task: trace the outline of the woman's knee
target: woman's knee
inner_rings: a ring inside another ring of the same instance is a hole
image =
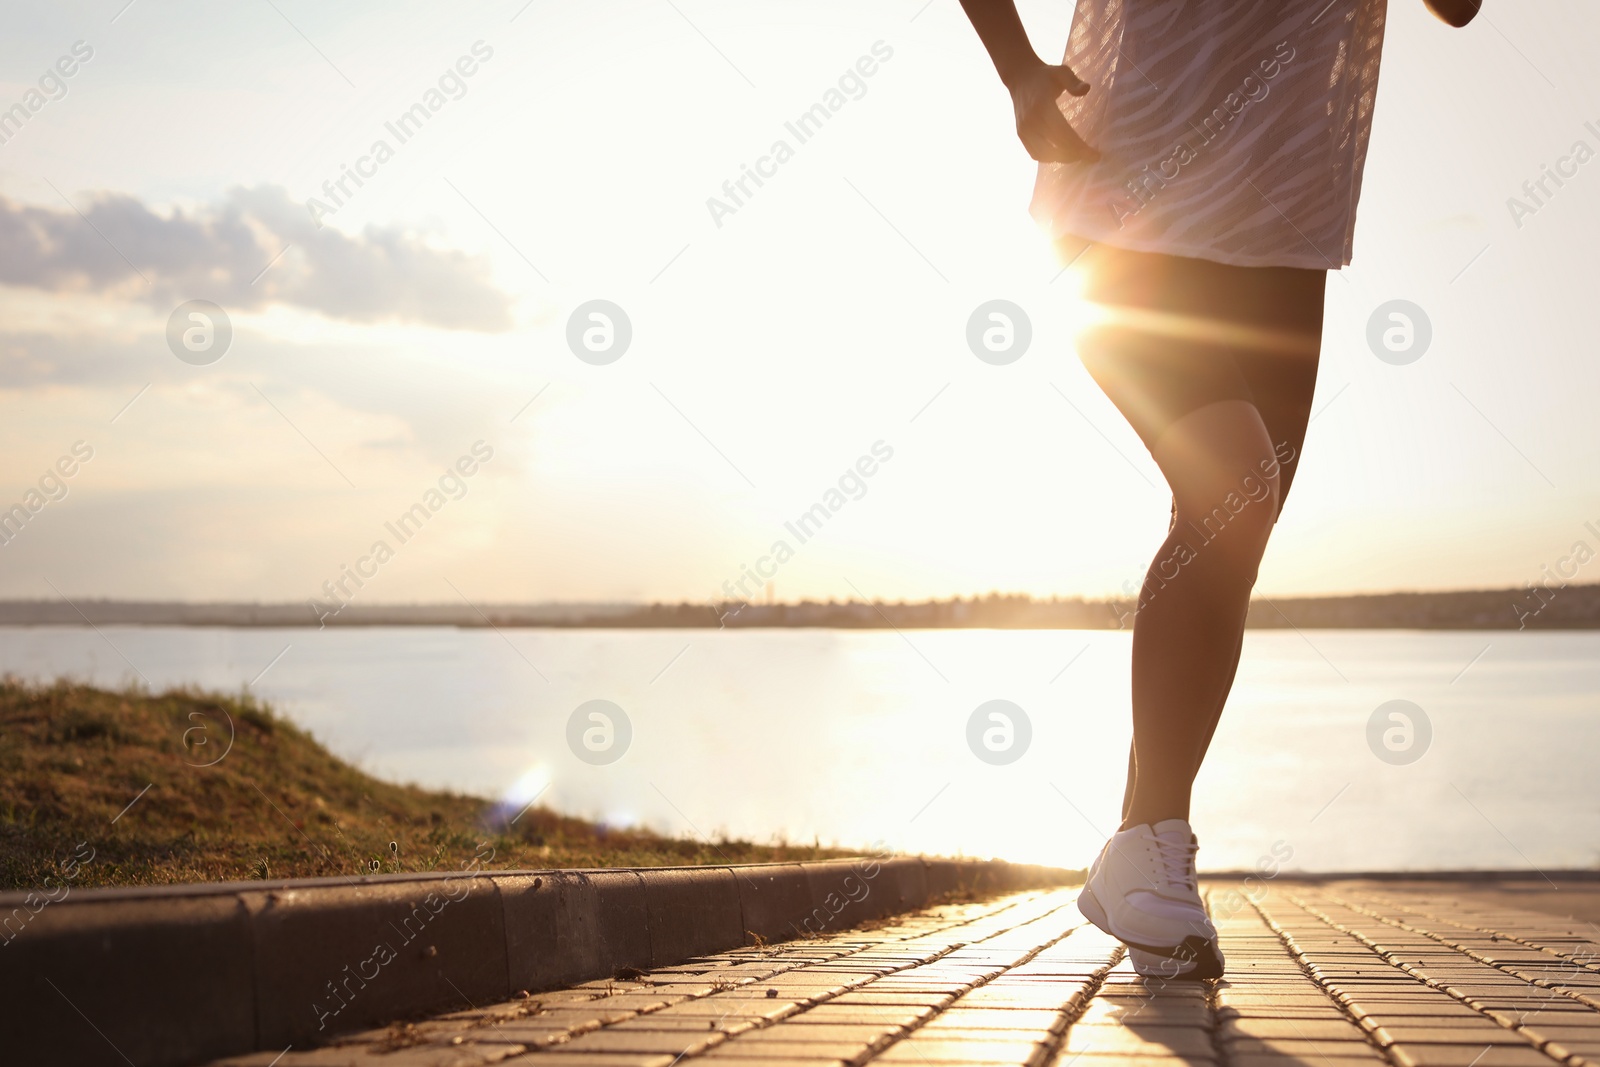
[[[1249,554],[1263,548],[1276,520],[1279,495],[1279,466],[1266,428],[1253,404],[1246,401],[1225,401],[1202,408],[1177,421],[1157,442],[1153,451],[1173,490],[1176,507],[1176,527],[1206,544],[1216,542]]]
[[[1258,559],[1273,529],[1276,516],[1276,491],[1254,496],[1239,487],[1227,488],[1216,487],[1211,492],[1197,491],[1180,497],[1174,530],[1192,546],[1215,546],[1215,550]]]

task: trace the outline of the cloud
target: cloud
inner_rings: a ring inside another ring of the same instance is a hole
[[[453,329],[500,333],[511,328],[511,298],[491,284],[487,262],[459,252],[430,246],[416,233],[397,227],[368,227],[359,237],[316,226],[280,186],[231,189],[223,202],[190,214],[176,207],[167,215],[158,214],[134,197],[117,194],[101,195],[82,213],[19,204],[0,196],[0,284],[59,292],[98,292],[169,308],[187,299],[210,299],[227,309],[254,310],[273,304],[289,305],[356,322],[401,321]]]

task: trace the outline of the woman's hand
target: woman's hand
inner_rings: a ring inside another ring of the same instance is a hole
[[[1056,102],[1063,91],[1081,97],[1091,88],[1066,66],[1043,63],[1031,46],[1013,0],[959,0],[1013,98],[1017,133],[1033,159],[1043,162],[1093,162],[1100,158],[1099,152],[1087,145],[1066,120]]]
[[[1082,97],[1091,87],[1065,65],[1052,65],[1039,62],[1028,66],[1006,81],[1013,100],[1018,135],[1032,158],[1041,162],[1069,163],[1098,161],[1101,157],[1099,151],[1086,144],[1066,119],[1057,103],[1060,94],[1066,92]],[[1427,0],[1431,3],[1447,0]]]
[[[1482,0],[1424,0],[1427,7],[1440,19],[1453,27],[1460,28],[1468,24],[1479,12]]]

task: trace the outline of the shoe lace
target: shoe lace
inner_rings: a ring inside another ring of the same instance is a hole
[[[1192,891],[1196,890],[1195,857],[1199,848],[1193,839],[1181,840],[1174,837],[1152,835],[1156,845],[1166,881]]]

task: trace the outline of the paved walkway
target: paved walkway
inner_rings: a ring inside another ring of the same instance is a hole
[[[1285,882],[1254,887],[1252,903],[1233,885],[1207,885],[1230,971],[1218,983],[1147,983],[1133,974],[1118,943],[1083,922],[1073,905],[1075,890],[1022,893],[982,903],[942,906],[877,925],[805,941],[724,953],[685,964],[351,1036],[340,1047],[229,1058],[218,1063],[254,1067],[463,1067],[491,1063],[547,1067],[668,1067],[685,1060],[703,1067],[783,1067],[1011,1065],[1022,1067],[1353,1067],[1384,1062],[1400,1067],[1539,1067],[1600,1063],[1600,926],[1506,906],[1503,894],[1428,883],[1337,882],[1317,885]]]

